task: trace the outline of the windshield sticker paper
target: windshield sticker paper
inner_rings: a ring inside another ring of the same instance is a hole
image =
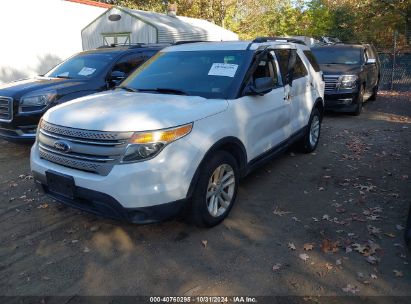
[[[93,74],[96,70],[97,69],[87,67],[83,67],[81,71],[77,73],[79,74],[77,75],[87,76]]]
[[[61,73],[58,75],[56,76],[64,77],[68,77],[69,76],[69,72],[65,72]]]
[[[208,73],[208,75],[213,76],[217,76],[234,77],[235,74],[237,70],[238,66],[237,64],[217,63],[213,63]]]

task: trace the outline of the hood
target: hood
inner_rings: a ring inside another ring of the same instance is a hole
[[[126,131],[143,131],[154,130],[173,127],[188,123],[216,114],[225,110],[228,106],[227,100],[207,99],[196,96],[189,96],[158,94],[128,92],[121,90],[99,93],[80,98],[60,105],[50,109],[43,117],[46,121],[50,123],[67,127],[90,130],[109,131],[121,132]]]
[[[361,65],[356,65],[336,64],[320,64],[320,67],[324,74],[325,75],[341,75],[345,74],[354,75],[358,74],[361,70],[362,69]]]
[[[57,78],[39,77],[24,79],[6,83],[0,85],[0,95],[3,95],[15,98],[17,98],[25,94],[33,91],[42,90],[57,90],[85,84],[88,80],[68,79]]]

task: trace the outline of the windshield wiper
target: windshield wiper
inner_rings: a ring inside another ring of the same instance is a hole
[[[55,78],[70,79],[72,78],[68,76],[58,75],[56,76],[55,77]]]
[[[138,92],[139,90],[129,87],[125,86],[117,86],[116,88],[124,89],[125,90],[129,92]]]
[[[169,88],[155,88],[153,89],[138,89],[138,91],[143,92],[156,92],[166,94],[186,95],[188,95],[185,91],[177,89]]]

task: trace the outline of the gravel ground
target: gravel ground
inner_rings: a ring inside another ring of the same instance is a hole
[[[329,114],[325,117],[319,146],[315,153],[304,155],[292,150],[254,172],[241,182],[238,199],[228,219],[214,229],[199,229],[180,221],[171,221],[159,224],[140,226],[99,218],[61,205],[34,190],[29,164],[29,146],[0,141],[0,295],[226,295],[295,295],[299,296],[348,295],[378,296],[383,295],[411,295],[411,259],[402,237],[408,208],[411,200],[410,170],[411,142],[411,94],[382,92],[376,101],[367,103],[361,116],[357,117],[343,114]]]

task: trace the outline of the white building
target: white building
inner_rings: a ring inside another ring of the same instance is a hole
[[[130,9],[122,7],[112,7],[83,29],[82,34],[83,47],[85,50],[115,43],[121,44],[134,43],[171,43],[179,41],[189,41],[198,40],[205,41],[238,40],[238,35],[230,31],[205,20],[179,16],[175,16],[172,12],[168,14],[163,14]]]
[[[81,30],[88,24],[112,6],[87,0],[11,0],[2,2],[0,13],[0,35],[1,39],[0,64],[0,83],[45,73],[53,66],[77,52],[82,51]]]

